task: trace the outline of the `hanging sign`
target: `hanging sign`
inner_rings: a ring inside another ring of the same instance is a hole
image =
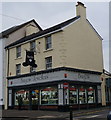
[[[36,68],[37,66],[35,63],[34,56],[34,52],[32,51],[27,51],[26,49],[26,58],[24,63],[23,61],[23,66],[26,67],[29,65]]]

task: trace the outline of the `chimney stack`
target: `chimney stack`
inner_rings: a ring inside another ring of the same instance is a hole
[[[81,18],[85,18],[86,20],[86,8],[82,2],[77,2],[78,4],[76,6],[76,16],[80,16]]]

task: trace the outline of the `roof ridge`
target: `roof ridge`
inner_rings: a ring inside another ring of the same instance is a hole
[[[65,23],[75,19],[80,17],[81,16],[77,16],[72,18],[71,18],[60,23],[56,24],[55,25],[48,28],[44,29],[45,30],[49,29],[62,24],[66,24]]]
[[[15,31],[16,31],[21,28],[30,23],[30,22],[34,22],[39,29],[40,30],[42,31],[42,29],[37,23],[34,19],[31,20],[26,22],[15,26],[9,28],[5,30],[0,33],[0,38],[6,37],[8,35],[14,32]]]
[[[75,16],[77,17],[74,17],[63,22],[48,28],[38,32],[25,37],[18,40],[13,43],[12,43],[5,47],[6,48],[16,45],[20,43],[22,43],[29,40],[34,38],[35,37],[39,37],[46,34],[57,30],[63,28],[63,27],[68,25],[79,18],[81,17],[79,16]]]

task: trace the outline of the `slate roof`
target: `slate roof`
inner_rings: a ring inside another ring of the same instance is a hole
[[[12,27],[0,33],[0,38],[4,38],[8,36],[10,34],[23,27],[31,22],[34,22],[41,32],[42,30],[42,29],[37,23],[34,19],[32,20],[31,20],[27,22],[17,26]]]
[[[28,41],[31,39],[36,38],[34,37],[39,37],[45,34],[58,30],[66,26],[80,18],[80,16],[76,16],[76,17],[70,19],[66,21],[54,26],[44,30],[40,31],[37,33],[35,33],[31,35],[25,37],[5,47],[6,48],[8,48],[21,43]]]

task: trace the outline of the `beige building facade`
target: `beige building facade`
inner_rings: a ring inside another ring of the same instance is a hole
[[[8,29],[0,33],[0,52],[1,56],[0,63],[1,67],[0,76],[1,76],[0,79],[0,110],[2,107],[3,109],[6,102],[6,96],[8,95],[5,95],[6,91],[7,91],[6,88],[7,84],[6,86],[7,83],[6,82],[6,75],[7,77],[6,73],[7,69],[6,71],[7,67],[6,62],[6,52],[4,48],[6,48],[4,47],[24,37],[25,37],[30,34],[30,35],[37,32],[42,30],[40,26],[37,24],[35,20],[31,20],[27,22],[20,25],[15,26]]]
[[[86,8],[83,3],[79,2],[76,7],[77,16],[59,24],[50,28],[38,32],[20,39],[16,42],[14,42],[6,47],[7,55],[7,62],[8,66],[7,70],[8,84],[7,83],[8,89],[8,100],[7,104],[8,108],[17,108],[19,103],[17,102],[18,96],[22,96],[24,105],[23,103],[22,109],[54,109],[63,110],[64,108],[68,109],[71,104],[74,109],[92,107],[98,106],[102,104],[101,87],[101,75],[103,71],[103,63],[102,42],[102,38],[87,19],[86,16]],[[27,51],[34,51],[34,56],[35,64],[37,64],[37,69],[29,65],[25,66],[23,64],[24,61],[26,61],[26,55]]]

